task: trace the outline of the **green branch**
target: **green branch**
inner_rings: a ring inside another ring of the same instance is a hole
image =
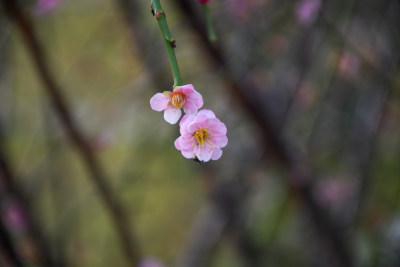
[[[217,41],[217,37],[213,24],[211,14],[210,12],[208,3],[201,3],[204,13],[206,22],[207,30],[208,37],[210,42],[215,42]]]
[[[170,33],[166,19],[166,16],[162,8],[161,4],[159,0],[151,0],[151,5],[153,14],[156,18],[158,22],[161,31],[166,44],[167,51],[171,66],[174,82],[174,87],[182,85],[182,80],[174,49],[176,47],[175,42]]]

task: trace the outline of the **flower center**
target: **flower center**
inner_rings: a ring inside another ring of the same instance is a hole
[[[179,92],[176,93],[172,92],[170,98],[170,102],[172,105],[173,106],[177,108],[183,108],[185,101],[185,95]]]
[[[204,147],[207,142],[207,140],[211,137],[211,133],[209,132],[207,128],[201,127],[193,134],[193,136],[195,140],[197,145],[201,146],[199,147]]]

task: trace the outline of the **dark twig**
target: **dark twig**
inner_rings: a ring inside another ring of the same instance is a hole
[[[34,29],[28,16],[23,14],[16,1],[2,0],[4,6],[7,13],[21,33],[24,38],[31,57],[37,68],[38,73],[43,83],[47,94],[57,115],[64,127],[68,137],[80,154],[87,168],[91,178],[110,214],[118,234],[121,241],[121,245],[132,266],[137,266],[140,259],[139,252],[137,245],[134,241],[126,216],[117,198],[113,193],[110,188],[101,165],[73,119],[62,92],[56,83],[52,75],[45,55],[34,32]]]
[[[222,71],[223,78],[228,87],[242,105],[248,112],[262,130],[265,144],[267,149],[289,173],[288,176],[288,185],[299,198],[302,202],[309,213],[322,240],[330,254],[336,262],[336,266],[352,266],[348,245],[331,218],[318,206],[311,192],[312,186],[309,180],[310,174],[306,168],[299,167],[304,166],[303,161],[287,148],[290,146],[284,142],[280,137],[268,110],[263,110],[259,107],[265,106],[261,104],[257,92],[254,88],[258,87],[249,80],[238,80],[227,67],[226,60],[220,50],[209,42],[203,25],[197,15],[192,4],[187,0],[179,0],[178,3],[193,29],[199,34],[201,43],[209,55],[213,63],[214,67]]]
[[[314,120],[310,135],[308,139],[308,149],[309,157],[313,158],[315,151],[315,141],[318,139],[314,137],[317,133],[317,129],[321,122],[324,118],[325,112],[325,108],[334,93],[333,86],[337,73],[339,66],[339,61],[336,61],[331,68],[327,80],[321,102],[320,100],[316,119]],[[350,4],[350,6],[345,23],[345,34],[340,38],[336,48],[339,53],[341,53],[344,51],[345,43],[345,36],[349,28],[350,23],[352,19],[352,16],[355,10],[358,0],[353,0]],[[334,32],[333,28],[329,28],[329,35],[332,40],[338,37],[330,32]],[[324,14],[320,14],[320,21],[323,21]]]

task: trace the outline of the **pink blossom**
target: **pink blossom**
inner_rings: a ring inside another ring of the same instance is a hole
[[[228,139],[226,135],[227,131],[225,124],[220,121],[211,110],[200,110],[196,115],[191,114],[185,115],[180,122],[180,130],[181,136],[176,139],[175,146],[182,154],[186,158],[196,158],[201,161],[207,162],[211,159],[216,160],[220,158],[222,154],[221,148],[225,147],[228,143]]]
[[[44,14],[51,11],[57,7],[61,2],[61,0],[38,0],[36,4],[36,10],[38,14]]]
[[[203,3],[207,3],[211,0],[197,0],[197,2]]]
[[[151,98],[150,103],[152,109],[158,111],[164,111],[164,118],[169,124],[174,124],[178,121],[182,114],[181,109],[182,107],[186,114],[196,114],[199,108],[203,107],[203,99],[200,93],[195,90],[192,84],[180,86],[175,87],[172,92],[168,91],[161,93],[157,93]]]
[[[13,230],[18,231],[23,231],[26,227],[26,219],[23,211],[19,204],[13,201],[7,201],[3,207],[3,218],[8,227]]]
[[[303,25],[308,25],[312,23],[315,19],[321,6],[321,0],[303,0],[299,2],[298,2],[295,7],[295,15],[299,23]]]
[[[140,263],[139,267],[164,267],[164,265],[158,260],[154,258],[147,258],[143,259]]]

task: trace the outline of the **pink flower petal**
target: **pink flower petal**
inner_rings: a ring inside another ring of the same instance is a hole
[[[208,118],[216,118],[215,114],[211,110],[205,109],[201,110],[200,110],[197,115],[203,115],[207,117]]]
[[[189,99],[187,100],[186,101],[184,105],[184,112],[187,114],[196,114],[198,110],[197,106],[196,105],[193,101],[194,100]]]
[[[164,118],[167,122],[171,124],[175,124],[179,119],[180,118],[182,113],[180,109],[169,106],[168,105],[164,112]]]
[[[222,150],[220,149],[214,149],[211,157],[212,160],[218,160],[222,155]]]
[[[186,126],[186,128],[187,132],[192,133],[193,133],[201,127],[203,127],[204,123],[203,122],[198,120],[198,117],[196,117],[195,120],[194,120]],[[196,120],[198,121],[195,121]]]
[[[174,88],[173,91],[173,92],[177,93],[176,92],[184,93],[183,92],[182,86],[178,86]]]
[[[181,150],[182,148],[180,144],[180,139],[183,137],[181,136],[177,138],[174,143],[175,147],[177,150]]]
[[[192,84],[188,84],[186,85],[180,86],[180,90],[182,90],[182,91],[187,97],[191,97],[194,92],[196,92],[193,85]]]
[[[207,122],[208,127],[212,130],[214,136],[215,135],[226,135],[227,131],[227,129],[224,123],[221,122],[217,119],[209,119]]]
[[[207,162],[211,159],[212,154],[213,150],[206,146],[202,148],[201,149],[198,145],[197,147],[195,147],[194,151],[197,157],[200,161]]]
[[[195,144],[195,141],[192,135],[188,134],[184,134],[186,135],[182,135],[180,139],[180,144],[181,150],[192,150],[192,148]]]
[[[213,141],[214,145],[218,146],[220,148],[225,147],[227,145],[228,141],[228,140],[227,136],[223,135],[224,136],[214,136],[212,139],[212,143]]]
[[[160,111],[164,110],[167,106],[169,102],[169,98],[163,94],[161,93],[156,93],[150,100],[150,104],[152,109],[156,111]]]
[[[188,84],[188,85],[181,86],[174,89],[174,91],[181,92],[185,95],[186,99],[184,106],[184,109],[185,113],[189,114],[193,114],[197,113],[198,109],[202,107],[203,103],[203,99],[200,93],[197,92],[194,88],[192,84]]]
[[[193,150],[189,151],[190,150],[186,151],[182,150],[181,152],[184,157],[189,159],[193,159],[195,155],[193,154]]]
[[[201,94],[196,91],[191,95],[192,96],[190,98],[193,102],[197,108],[198,109],[202,107],[203,105],[203,99],[201,95]]]
[[[184,115],[180,122],[180,132],[182,135],[186,133],[187,131],[186,129],[188,124],[192,122],[195,117],[195,115],[187,114],[188,115]]]
[[[207,123],[208,119],[212,118],[216,118],[214,113],[210,110],[209,110],[204,109],[199,111],[191,123],[186,126],[186,130],[189,132],[193,132],[197,130],[197,129],[201,127],[205,127],[209,126],[205,123]]]

